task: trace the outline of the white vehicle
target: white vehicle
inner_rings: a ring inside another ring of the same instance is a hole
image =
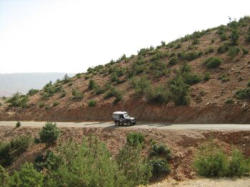
[[[135,125],[136,123],[136,119],[134,117],[130,117],[126,111],[115,111],[117,112],[113,112],[112,117],[115,123],[115,125],[122,125],[126,124],[127,125]]]

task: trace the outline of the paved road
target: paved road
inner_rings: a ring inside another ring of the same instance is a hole
[[[190,129],[191,130],[240,130],[245,130],[250,131],[250,124],[177,124],[157,123],[138,123],[137,125],[128,127],[118,127],[121,128],[128,128],[135,129],[142,128],[147,129],[154,128],[161,129],[186,130]],[[72,122],[57,122],[57,126],[60,127],[82,127],[80,128],[89,127],[96,127],[109,128],[113,128],[115,127],[113,122],[78,122],[80,123]],[[26,122],[21,122],[22,126],[27,127],[37,128],[41,128],[47,122],[45,122],[24,121]],[[0,121],[0,127],[3,126],[11,126],[15,127],[16,121]]]

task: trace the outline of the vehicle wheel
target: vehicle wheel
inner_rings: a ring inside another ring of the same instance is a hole
[[[128,122],[129,126],[132,126],[132,122],[130,121]]]

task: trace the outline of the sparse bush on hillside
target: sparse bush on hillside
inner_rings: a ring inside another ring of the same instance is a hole
[[[91,107],[95,107],[96,105],[96,101],[95,100],[91,100],[88,102],[88,106]]]
[[[95,81],[91,79],[92,80],[89,80],[88,88],[89,90],[93,90],[96,86],[96,85]]]
[[[158,157],[165,158],[163,159],[170,160],[172,158],[170,149],[165,145],[163,144],[153,144],[152,147],[152,151],[150,152],[150,156],[153,157],[157,156]]]
[[[49,82],[49,83],[45,85],[43,89],[42,96],[43,99],[47,99],[52,96],[56,93],[61,91],[62,90],[62,86],[57,84],[52,84],[52,82]]]
[[[28,95],[31,96],[32,96],[39,92],[39,90],[35,89],[31,89],[28,91]]]
[[[248,50],[246,48],[242,48],[243,54],[244,55],[248,54]]]
[[[9,180],[9,177],[8,172],[4,169],[6,168],[3,168],[0,164],[0,187],[4,187],[8,186],[10,178]]]
[[[145,95],[146,91],[150,88],[151,82],[152,81],[150,81],[145,77],[141,77],[143,78],[135,78],[131,79],[130,84],[132,87],[133,89],[134,87],[136,96],[141,96]]]
[[[185,83],[182,77],[178,75],[178,76],[174,78],[174,79],[170,81],[169,86],[170,91],[170,95],[172,99],[175,103],[175,105],[188,105],[190,100],[189,95],[189,85]]]
[[[240,52],[240,48],[233,46],[232,48],[231,46],[228,52],[228,57],[229,55],[232,59],[233,58],[239,54]]]
[[[122,100],[122,95],[120,91],[112,87],[111,87],[106,94],[105,93],[104,99],[109,99],[107,98],[115,97],[114,104],[115,104]]]
[[[54,104],[51,106],[55,107],[60,104],[58,103],[60,102],[56,101],[52,103]]]
[[[232,46],[233,45],[237,45],[238,44],[239,34],[237,30],[235,29],[233,29],[230,37],[231,41]]]
[[[143,145],[143,144],[145,140],[144,135],[142,133],[132,132],[133,133],[129,133],[127,136],[127,145],[132,146],[139,146]]]
[[[205,54],[210,54],[214,52],[214,48],[210,47],[209,48],[205,50]]]
[[[151,161],[150,159],[150,164],[152,168],[152,176],[153,180],[154,178],[158,178],[169,174],[170,172],[170,167],[167,160],[161,159],[152,159]]]
[[[62,158],[61,158],[56,155],[51,151],[47,151],[45,155],[39,155],[36,157],[34,165],[35,167],[38,171],[42,171],[44,169],[50,170],[54,170],[54,171],[58,169],[62,161]]]
[[[218,79],[222,81],[222,82],[226,82],[230,80],[227,74],[222,74]]]
[[[197,172],[200,176],[211,177],[222,177],[226,175],[227,165],[227,158],[225,154],[219,149],[216,147],[211,146],[213,145],[209,145],[209,147],[201,147],[196,157],[194,162],[194,166]]]
[[[238,90],[235,95],[237,99],[250,99],[250,87],[247,88]]]
[[[150,64],[150,65],[147,72],[150,74],[152,74],[154,78],[159,78],[168,74],[167,65],[163,62],[159,61],[155,61],[151,63]]]
[[[119,170],[123,172],[127,179],[131,184],[129,185],[134,186],[139,186],[137,185],[142,184],[146,185],[149,181],[152,175],[151,173],[152,169],[150,164],[144,159],[141,153],[141,147],[136,147],[125,145],[120,151],[116,158],[118,164]]]
[[[111,187],[122,186],[135,186],[130,184],[135,181],[132,181],[125,176],[123,171],[121,171],[118,165],[114,159],[112,159],[111,155],[106,146],[94,137],[87,138],[89,139],[84,139],[82,143],[76,143],[72,141],[62,145],[59,147],[57,155],[58,157],[62,158],[62,162],[59,165],[58,169],[50,171],[49,176],[45,180],[45,186],[107,186]]]
[[[231,158],[229,161],[228,167],[227,169],[227,173],[226,175],[230,177],[238,176],[239,177],[243,176],[249,172],[250,172],[250,160],[246,160],[243,155],[239,150],[233,150]]]
[[[60,131],[58,127],[57,129],[56,123],[47,122],[40,132],[39,134],[41,142],[44,143],[46,143],[48,145],[54,144],[59,136],[60,135]]]
[[[219,67],[222,62],[222,60],[220,58],[216,57],[211,57],[207,59],[204,63],[205,66],[210,69]]]
[[[4,142],[0,143],[0,165],[4,166],[5,167],[11,165],[14,160],[24,152],[26,151],[31,143],[31,138],[27,136],[21,136],[17,138],[12,140],[9,142]]]
[[[207,71],[204,75],[203,79],[204,81],[208,81],[210,78],[210,73],[208,72]]]
[[[43,185],[43,181],[44,177],[43,177],[42,173],[41,173],[36,170],[35,169],[32,163],[26,163],[22,165],[20,170],[19,171],[15,171],[13,175],[10,178],[9,186],[17,186],[24,187],[29,186],[40,187]]]
[[[168,103],[170,99],[170,95],[166,88],[160,86],[158,87],[152,88],[148,88],[146,91],[146,98],[149,103],[156,104],[164,104]]]
[[[7,103],[9,103],[9,106],[12,107],[17,107],[26,108],[27,106],[28,100],[28,96],[19,94],[20,93],[17,93],[15,94],[10,98],[7,100]]]
[[[238,176],[238,177],[242,176],[246,174],[250,171],[249,160],[245,159],[241,152],[237,150],[233,151],[231,156],[226,155],[219,147],[213,144],[208,144],[210,145],[201,146],[200,149],[197,154],[194,162],[194,166],[198,174],[202,176],[209,177],[229,177]]]
[[[229,49],[229,44],[227,43],[225,43],[221,45],[217,50],[217,52],[221,54],[227,52]]]
[[[183,73],[182,75],[185,83],[191,85],[193,85],[199,83],[201,81],[201,77],[199,75],[191,73],[192,72],[185,72],[187,73]]]
[[[250,43],[250,33],[249,31],[245,39],[246,42]]]
[[[176,56],[172,57],[171,57],[169,61],[169,65],[172,66],[176,64],[177,64],[178,60]]]
[[[200,51],[190,51],[192,52],[182,53],[181,53],[180,57],[182,60],[191,61],[196,59],[202,55],[203,53]]]
[[[82,92],[76,89],[73,89],[72,92],[72,100],[74,101],[78,101],[82,100],[84,95],[83,94]]]

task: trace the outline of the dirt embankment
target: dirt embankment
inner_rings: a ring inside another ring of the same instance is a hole
[[[191,179],[197,177],[192,166],[193,159],[198,147],[203,143],[210,141],[213,141],[221,146],[226,152],[230,152],[234,148],[238,148],[243,152],[245,156],[250,157],[250,131],[215,131],[193,130],[169,130],[147,129],[136,129],[132,131],[144,133],[146,142],[145,144],[144,155],[148,155],[149,150],[151,146],[150,142],[153,140],[159,143],[166,144],[171,149],[173,156],[170,164],[171,164],[172,171],[169,178],[177,180]],[[84,136],[91,135],[97,136],[100,140],[104,142],[113,155],[117,154],[121,148],[126,142],[126,135],[133,130],[132,129],[108,128],[62,128],[62,132],[58,143],[64,142],[68,139],[72,139],[77,142],[81,142]],[[12,127],[1,127],[0,136],[0,141],[6,141],[21,135],[30,135],[37,138],[40,128],[35,128],[21,127],[17,129]],[[45,152],[47,148],[42,144],[35,144],[14,163],[10,169],[19,168],[21,164],[27,161],[34,161],[37,155]]]
[[[92,121],[90,120],[99,121],[107,121],[111,120],[111,115],[113,111],[119,110],[123,110],[128,111],[131,115],[136,117],[139,121],[149,121],[153,122],[162,121],[172,123],[250,123],[250,108],[248,104],[242,105],[227,105],[219,106],[212,104],[207,105],[202,107],[192,106],[177,106],[179,107],[164,105],[153,105],[142,102],[131,100],[130,102],[122,103],[117,105],[107,104],[99,106],[93,107],[87,107],[85,106],[72,108],[51,108],[48,110],[42,110],[34,106],[26,109],[17,109],[14,111],[0,111],[0,120],[27,120],[50,121]]]

